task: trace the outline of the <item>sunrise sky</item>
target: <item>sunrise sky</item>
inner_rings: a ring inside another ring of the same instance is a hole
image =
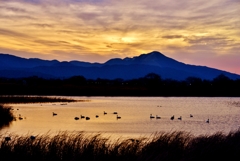
[[[38,58],[50,60],[55,59],[62,61],[65,60],[75,60],[93,62],[104,62],[112,58],[120,58],[137,56],[144,53],[148,53],[152,51],[158,51],[169,57],[188,64],[203,65],[220,69],[240,74],[240,0],[0,0],[0,53],[6,53],[27,58]]]

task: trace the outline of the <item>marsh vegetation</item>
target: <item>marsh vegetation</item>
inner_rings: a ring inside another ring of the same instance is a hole
[[[14,116],[13,114],[10,106],[5,106],[7,105],[0,104],[0,129],[5,126],[7,126],[14,120]]]
[[[23,103],[43,103],[60,102],[72,102],[89,101],[87,100],[79,100],[67,98],[59,97],[54,97],[40,96],[36,96],[20,95],[0,95],[0,103],[10,104]]]
[[[240,144],[240,131],[236,131],[228,134],[218,133],[211,135],[194,136],[189,133],[183,132],[172,132],[166,133],[164,132],[156,133],[152,136],[147,138],[144,137],[124,139],[117,139],[113,141],[109,138],[104,137],[100,134],[89,134],[82,132],[71,133],[67,132],[61,132],[54,136],[46,135],[42,135],[31,137],[27,135],[21,136],[12,134],[7,137],[2,134],[0,136],[0,155],[2,161],[20,160],[31,161],[29,160],[42,161],[54,161],[97,160],[109,161],[112,160],[123,161],[146,160],[172,160],[176,161],[199,160],[234,160],[234,158],[239,158]]]

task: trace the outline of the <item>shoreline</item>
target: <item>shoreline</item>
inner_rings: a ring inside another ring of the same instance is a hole
[[[48,103],[65,102],[69,103],[72,102],[79,102],[90,101],[88,100],[79,100],[67,98],[62,98],[65,96],[54,96],[56,97],[48,96],[43,96],[37,95],[39,96],[33,95],[0,95],[0,104],[10,104],[33,103]]]

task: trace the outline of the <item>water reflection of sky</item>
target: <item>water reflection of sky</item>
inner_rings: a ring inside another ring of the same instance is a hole
[[[10,127],[6,127],[1,130],[2,133],[31,134],[44,134],[48,132],[54,134],[60,131],[83,131],[92,133],[99,132],[115,136],[132,136],[149,135],[155,132],[163,131],[168,132],[181,130],[190,132],[196,135],[203,134],[211,134],[218,131],[229,132],[238,129],[240,124],[238,119],[240,115],[240,108],[230,102],[237,102],[239,98],[206,98],[163,97],[87,97],[92,101],[86,102],[69,103],[66,105],[48,103],[42,104],[23,104],[11,105],[14,109],[14,115],[18,116],[20,113],[24,120],[18,120],[13,122]],[[90,120],[81,119],[77,120],[73,119],[76,117],[80,117],[80,115],[89,116]],[[161,119],[150,119],[150,114],[161,116]],[[122,119],[117,119],[115,114],[112,113],[116,111]],[[174,120],[169,120],[172,115],[176,116]],[[56,116],[52,116],[52,112],[57,112]],[[205,122],[209,117],[210,123],[208,124]],[[181,121],[176,118],[183,116]],[[106,111],[106,116],[102,113]],[[191,119],[190,114],[194,114]],[[94,117],[99,114],[98,118]]]

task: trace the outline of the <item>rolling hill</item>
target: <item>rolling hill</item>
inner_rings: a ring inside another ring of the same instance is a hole
[[[57,60],[44,60],[33,58],[28,59],[19,57],[13,55],[5,54],[0,54],[0,77],[11,78],[20,78],[25,77],[36,76],[44,78],[68,78],[74,76],[79,75],[83,76],[88,79],[95,79],[99,78],[106,79],[115,79],[120,78],[125,80],[138,78],[143,77],[150,73],[154,73],[160,75],[164,79],[184,80],[188,77],[197,77],[202,79],[211,80],[221,74],[223,74],[231,79],[240,79],[240,75],[217,69],[204,66],[192,65],[183,63],[168,57],[157,51],[153,51],[153,52],[130,58],[128,57],[123,59],[117,58],[111,59],[103,63],[93,63],[78,61],[77,60],[71,61],[63,61],[61,62]]]

